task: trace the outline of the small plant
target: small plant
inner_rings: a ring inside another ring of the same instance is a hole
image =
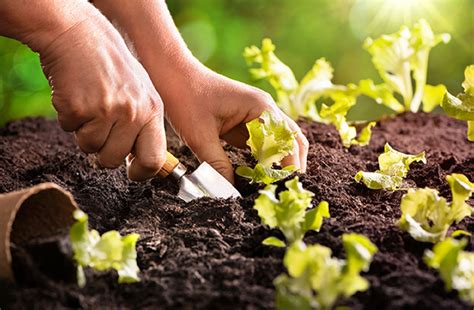
[[[241,166],[236,169],[236,173],[241,176],[247,178],[256,183],[270,184],[277,181],[285,178],[292,174],[296,169],[293,165],[280,169],[274,169],[273,166],[275,164],[279,165],[281,160],[288,155],[292,153],[295,143],[295,133],[291,131],[287,124],[284,120],[278,119],[273,113],[265,111],[260,117],[246,124],[249,134],[249,138],[246,143],[250,147],[252,156],[258,161],[254,169],[246,166]]]
[[[139,234],[130,234],[123,237],[116,231],[109,231],[100,236],[97,230],[88,230],[88,215],[79,210],[75,210],[74,215],[76,222],[70,229],[70,238],[74,254],[74,258],[77,264],[77,279],[79,287],[84,287],[86,283],[86,278],[84,272],[84,267],[89,267],[99,271],[114,269],[118,272],[118,283],[131,283],[140,281],[138,275],[139,269],[137,265],[136,243],[139,237]]]
[[[354,177],[357,183],[361,181],[370,189],[379,189],[396,190],[400,189],[403,184],[403,180],[408,174],[410,164],[414,162],[421,162],[426,163],[425,152],[414,155],[405,154],[393,149],[387,142],[384,148],[384,152],[378,157],[379,169],[375,172],[369,172],[359,171]]]
[[[466,68],[465,73],[465,80],[462,85],[464,89],[464,93],[462,93],[455,97],[448,92],[447,91],[445,95],[442,103],[442,107],[447,114],[452,117],[461,120],[467,121],[468,131],[467,135],[469,141],[474,141],[474,65],[471,65]]]
[[[461,298],[472,305],[474,305],[474,253],[463,251],[467,243],[467,239],[459,240],[449,238],[433,246],[433,251],[427,250],[424,255],[424,259],[427,265],[437,270],[444,282],[447,291],[454,289],[458,291]]]
[[[369,122],[361,131],[357,137],[357,132],[355,127],[350,125],[346,120],[346,116],[350,108],[355,105],[356,102],[354,97],[342,95],[338,96],[334,96],[335,101],[330,107],[322,103],[320,114],[325,120],[329,120],[329,122],[335,126],[339,133],[342,143],[345,147],[349,147],[354,144],[364,146],[369,144],[371,137],[371,130],[376,124],[376,122]]]
[[[384,83],[380,85],[373,85],[373,82],[364,82],[366,87],[360,87],[360,91],[364,94],[375,98],[377,97],[386,102],[388,107],[393,106],[394,111],[401,112],[400,105],[407,111],[418,112],[421,105],[422,100],[425,100],[424,105],[424,112],[430,111],[441,102],[442,96],[440,90],[445,87],[441,85],[434,87],[426,84],[429,54],[431,49],[440,43],[448,43],[450,40],[450,35],[445,33],[437,35],[434,34],[429,24],[424,20],[419,20],[411,29],[403,25],[398,32],[388,35],[383,35],[375,40],[368,38],[363,45],[372,56],[372,61],[375,67],[378,71]],[[397,103],[398,101],[393,94],[399,94],[403,99],[403,105]],[[412,77],[415,82],[415,88],[412,84]]]
[[[450,186],[453,198],[451,203],[448,203],[446,199],[438,196],[438,191],[429,188],[419,189],[411,189],[402,197],[401,206],[402,215],[398,223],[399,227],[403,230],[408,232],[412,237],[418,241],[436,243],[444,239],[450,227],[454,222],[458,223],[472,214],[473,210],[466,202],[469,198],[474,190],[474,183],[471,183],[463,174],[453,174],[446,177]]]
[[[322,58],[318,59],[310,70],[300,82],[297,81],[291,69],[277,58],[274,52],[275,46],[269,38],[262,40],[262,47],[252,46],[245,49],[244,56],[249,65],[258,64],[259,68],[250,68],[251,75],[256,79],[267,79],[277,93],[277,105],[294,120],[303,117],[320,122],[333,124],[339,132],[344,146],[348,147],[354,144],[367,145],[370,140],[371,129],[376,124],[371,121],[362,131],[358,139],[356,129],[347,122],[346,116],[350,108],[355,105],[357,93],[354,89],[341,85],[332,84],[333,69],[329,62]],[[315,103],[320,99],[329,99],[335,103],[329,108],[325,105],[319,113]]]
[[[342,238],[347,259],[343,260],[331,256],[331,249],[318,244],[307,246],[302,242],[296,242],[288,248],[284,258],[284,264],[288,272],[277,277],[274,282],[277,290],[276,303],[276,309],[320,309],[324,310],[331,309],[336,301],[341,297],[347,298],[359,291],[366,291],[369,287],[369,282],[359,274],[368,270],[374,254],[378,248],[364,236],[356,234],[344,234]]]
[[[304,189],[299,181],[298,176],[284,183],[287,190],[280,192],[278,199],[275,194],[277,186],[273,185],[269,185],[264,189],[260,191],[260,196],[255,200],[254,209],[256,209],[263,223],[271,228],[277,228],[284,234],[286,241],[290,244],[302,240],[306,232],[310,230],[319,231],[324,218],[330,218],[328,202],[324,201],[320,202],[318,206],[310,210],[313,193]],[[262,243],[266,245],[281,247],[285,247],[285,242],[275,237],[268,237]]]

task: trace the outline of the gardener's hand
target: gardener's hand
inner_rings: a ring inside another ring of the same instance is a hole
[[[97,153],[97,158],[100,165],[107,168],[115,168],[121,165],[129,153],[135,154],[127,172],[132,180],[143,180],[153,176],[161,169],[166,157],[166,142],[163,123],[163,111],[162,102],[148,75],[142,66],[131,54],[121,36],[105,18],[100,17],[96,19],[87,19],[67,29],[45,49],[40,54],[45,73],[49,80],[53,90],[53,104],[58,113],[59,122],[64,130],[74,132],[79,146],[85,153]]]
[[[269,95],[252,87],[229,79],[215,73],[206,68],[190,53],[175,26],[164,1],[158,0],[95,0],[94,2],[109,19],[114,20],[132,41],[142,63],[151,77],[154,84],[164,101],[167,118],[181,137],[191,148],[200,160],[208,162],[229,180],[233,180],[233,168],[220,143],[220,138],[235,146],[244,147],[247,136],[245,123],[259,117],[264,110],[274,111],[287,121],[291,128],[297,132],[297,145],[292,155],[284,160],[283,165],[294,164],[304,172],[306,168],[306,160],[308,149],[308,142],[297,125],[277,108]]]
[[[180,137],[193,151],[201,161],[206,161],[232,182],[234,174],[232,166],[220,143],[221,138],[230,144],[242,148],[246,147],[246,142],[248,135],[245,123],[257,118],[266,110],[274,112],[287,122],[291,129],[297,133],[296,138],[298,142],[293,150],[293,154],[284,159],[283,165],[294,165],[305,173],[308,150],[308,142],[296,123],[285,115],[281,110],[277,108],[271,96],[263,91],[247,85],[227,78],[201,66],[188,76],[190,83],[185,85],[180,92],[168,97],[165,107],[167,118]]]

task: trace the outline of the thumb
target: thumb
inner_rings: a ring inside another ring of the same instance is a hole
[[[189,145],[191,149],[200,161],[204,161],[211,165],[214,169],[227,179],[229,182],[234,183],[234,173],[232,165],[220,142],[219,137],[215,136],[215,137],[208,139],[200,141],[197,143],[193,143]]]

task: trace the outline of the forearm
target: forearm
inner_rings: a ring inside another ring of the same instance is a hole
[[[155,86],[164,100],[165,104],[176,94],[182,94],[182,86],[191,82],[196,71],[204,68],[188,49],[174,23],[164,0],[138,0],[134,1],[124,0],[95,0],[94,4],[131,40],[140,61],[147,70]]]
[[[33,1],[25,0],[4,0],[0,7],[0,35],[9,37],[18,40],[27,45],[34,50],[39,52],[44,49],[59,36],[70,28],[86,19],[94,14],[95,8],[84,0],[77,1],[71,0],[37,0]]]

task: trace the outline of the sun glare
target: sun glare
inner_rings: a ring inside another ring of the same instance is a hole
[[[352,8],[350,18],[352,27],[355,33],[362,38],[371,35],[378,35],[389,32],[398,30],[401,24],[410,25],[421,18],[425,18],[440,25],[446,30],[450,30],[449,22],[444,18],[442,14],[438,13],[434,4],[435,0],[356,0]]]

